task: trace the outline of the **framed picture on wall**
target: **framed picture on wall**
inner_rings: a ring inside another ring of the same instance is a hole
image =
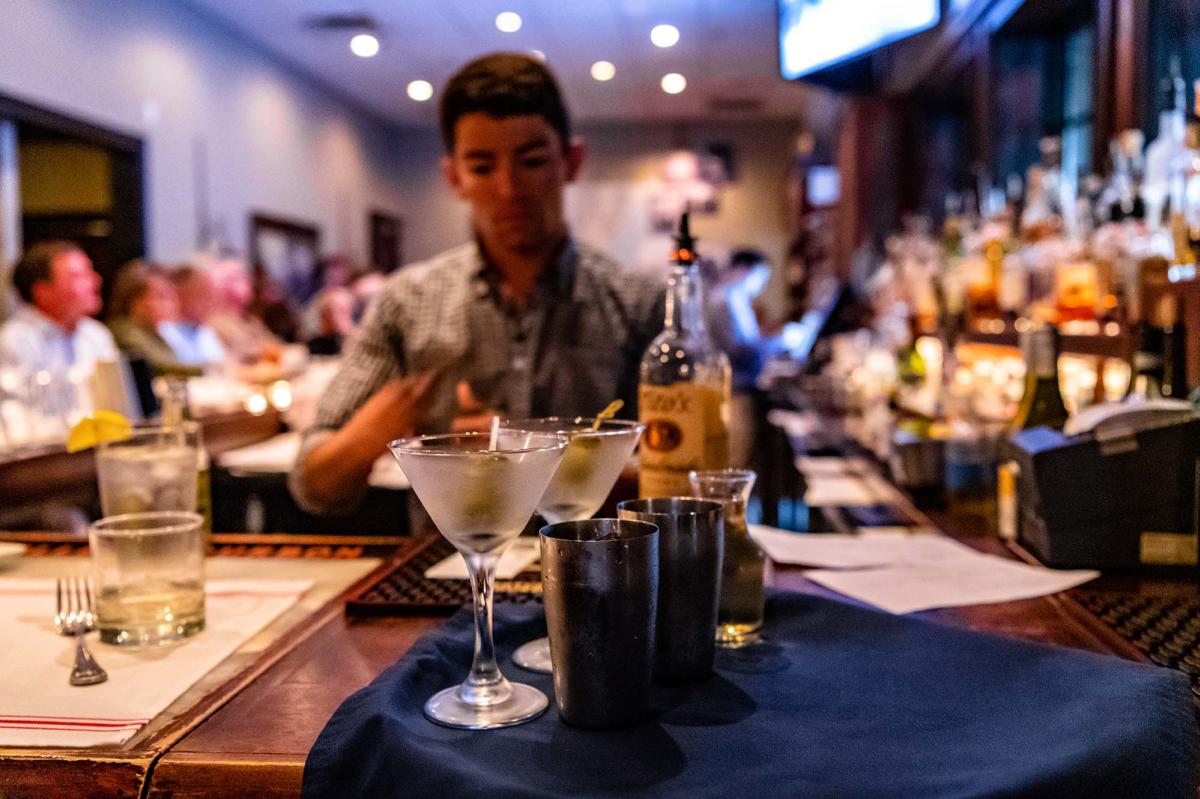
[[[320,233],[317,226],[254,212],[250,220],[250,260],[257,275],[268,278],[282,298],[298,303],[304,301],[312,293],[315,269],[319,258]]]
[[[403,223],[399,217],[380,211],[374,211],[369,214],[369,232],[371,267],[386,274],[392,272],[402,264],[402,247]]]

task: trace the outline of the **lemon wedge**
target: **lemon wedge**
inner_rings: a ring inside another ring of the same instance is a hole
[[[67,441],[67,452],[76,452],[93,447],[100,443],[129,439],[132,435],[132,425],[128,419],[116,412],[105,410],[97,410],[82,419],[70,429]]]

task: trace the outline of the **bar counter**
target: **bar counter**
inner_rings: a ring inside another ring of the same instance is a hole
[[[300,619],[288,616],[286,629],[264,648],[230,666],[223,664],[162,715],[122,747],[109,749],[0,749],[0,786],[6,797],[107,797],[120,796],[183,799],[189,797],[298,797],[306,755],[329,717],[346,697],[368,683],[406,652],[419,637],[446,617],[422,615],[381,618],[348,618],[344,612],[344,599],[388,570],[392,558],[400,558],[421,544],[423,538],[344,537],[335,541],[322,537],[215,535],[213,553],[219,556],[270,558],[276,565],[288,558],[339,560],[378,557],[380,565],[316,608],[310,597]],[[1068,591],[1051,597],[925,612],[919,615],[944,623],[1140,660],[1145,658],[1084,608]],[[57,534],[4,533],[0,539],[31,542],[29,556],[48,561],[55,558],[80,559],[86,548]],[[1184,578],[1107,577],[1090,586],[1196,595],[1197,585]],[[836,596],[806,580],[800,568],[776,567],[771,582],[778,588]],[[965,537],[967,543],[994,554],[1007,551],[997,540]]]

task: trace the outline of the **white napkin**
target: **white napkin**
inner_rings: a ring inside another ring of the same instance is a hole
[[[1099,577],[1099,572],[1054,570],[981,553],[935,531],[919,528],[910,533],[903,528],[864,528],[856,535],[792,533],[761,525],[750,525],[751,536],[775,563],[823,567],[805,573],[805,577],[825,587],[893,613],[902,614],[926,609],[1011,601],[1056,593]]]
[[[854,571],[810,571],[804,575],[812,581],[838,592],[896,614],[902,614],[928,609],[1004,602],[1052,594],[1074,587],[1099,576],[1099,572],[1090,570],[1060,571],[1026,564],[977,552],[971,559],[957,559],[952,562],[916,563]]]
[[[95,633],[89,635],[89,647],[110,678],[103,684],[73,688],[67,683],[75,652],[74,640],[56,634],[53,624],[55,599],[53,579],[0,579],[0,650],[10,654],[0,659],[0,746],[45,746],[78,747],[123,743],[199,679],[295,603],[314,584],[308,580],[208,580],[206,587],[206,629],[178,645],[136,650],[100,644]]]
[[[496,572],[496,579],[512,579],[539,559],[540,545],[537,539],[525,539],[517,538],[502,555],[497,565]],[[444,579],[465,580],[469,578],[465,561],[460,553],[456,552],[430,567],[423,574],[428,579]]]
[[[915,528],[911,534],[896,533],[893,528],[865,529],[859,534],[794,533],[762,525],[751,524],[749,528],[752,537],[773,561],[779,563],[837,569],[851,569],[903,564],[913,562],[941,562],[975,557],[978,553],[948,537],[924,528]]]

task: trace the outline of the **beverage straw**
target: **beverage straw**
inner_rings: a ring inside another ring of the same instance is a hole
[[[620,398],[612,402],[603,409],[596,417],[591,429],[593,432],[598,431],[604,419],[611,418],[623,407],[624,403]]]
[[[493,416],[489,442],[489,451],[493,451],[497,449],[498,441],[498,435],[500,424],[500,417],[498,416]]]

